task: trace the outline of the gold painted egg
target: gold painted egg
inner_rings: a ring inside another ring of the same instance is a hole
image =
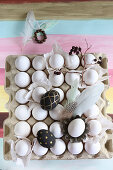
[[[37,139],[40,145],[46,148],[52,148],[55,144],[55,139],[54,135],[48,130],[42,129],[38,131],[37,135]]]
[[[41,98],[40,102],[42,109],[47,110],[48,110],[48,111],[53,109],[59,104],[60,100],[60,95],[57,91],[53,90],[49,90],[51,91],[46,92]]]

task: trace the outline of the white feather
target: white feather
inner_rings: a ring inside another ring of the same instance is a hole
[[[76,103],[76,107],[74,111],[73,116],[79,115],[80,116],[86,111],[94,104],[98,101],[104,89],[104,84],[100,82],[98,82],[98,83],[92,86],[86,88],[77,99]]]
[[[23,44],[26,45],[28,41],[30,41],[32,39],[33,31],[35,28],[35,24],[36,22],[35,17],[33,11],[29,11],[27,15],[24,28],[24,32],[22,33],[23,37]]]

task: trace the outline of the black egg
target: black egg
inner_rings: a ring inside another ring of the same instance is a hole
[[[37,134],[37,139],[40,145],[44,147],[49,149],[50,148],[54,146],[55,142],[55,138],[53,134],[49,131],[48,130],[42,129],[43,130],[39,130]]]
[[[46,92],[42,97],[40,101],[40,102],[42,109],[47,110],[48,110],[48,111],[53,109],[59,104],[60,100],[60,95],[57,91],[53,90],[49,90],[51,91]]]

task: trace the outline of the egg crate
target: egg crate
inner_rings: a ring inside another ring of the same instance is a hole
[[[9,96],[9,100],[6,106],[9,112],[9,116],[4,122],[4,127],[3,125],[4,131],[4,159],[7,160],[11,160],[10,147],[10,145],[9,140],[13,140],[16,141],[17,139],[14,134],[14,127],[17,122],[19,122],[16,117],[14,113],[14,112],[16,108],[19,104],[15,99],[15,94],[20,88],[17,86],[16,85],[14,81],[14,76],[19,72],[15,67],[15,59],[19,56],[8,56],[6,60],[5,75],[5,90],[8,94]],[[113,143],[113,135],[111,131],[109,130],[107,130],[105,136],[101,139],[100,144],[101,142],[101,149],[99,153],[95,155],[89,155],[84,149],[81,154],[75,155],[71,154],[66,148],[66,150],[62,155],[58,156],[54,155],[51,151],[48,151],[47,154],[41,157],[37,156],[33,153],[31,159],[36,160],[65,160],[84,159],[95,159],[102,158],[106,159],[107,158],[111,158],[113,155],[113,147],[112,149]],[[111,118],[107,115],[106,110],[106,108],[108,104],[108,102],[105,97],[105,92],[109,87],[109,81],[105,80],[107,81],[104,81],[105,87],[105,89],[101,96],[99,100],[96,104],[97,104],[99,108],[101,113],[109,119],[111,120]],[[108,63],[107,57],[103,54],[99,54],[101,53],[97,54],[93,54],[98,58],[101,55],[103,59],[102,60],[101,68],[107,69],[107,61]],[[66,100],[66,93],[69,88],[70,90],[70,86],[65,83],[67,82],[64,82],[62,86],[58,87],[61,88],[63,90],[65,95],[64,99],[60,104],[64,105],[64,104]],[[28,122],[32,128],[35,123],[39,121],[35,120],[32,116],[25,122]],[[48,117],[42,122],[45,122],[48,126],[56,120],[51,119],[51,118],[48,113]],[[27,72],[31,77],[33,73],[33,72],[37,70],[34,70],[31,63],[31,66],[29,70]],[[32,64],[32,62],[33,58],[37,55],[26,55],[30,60]],[[30,135],[27,137],[32,141],[34,137],[35,138],[31,131]],[[82,67],[81,66],[76,70],[81,70]],[[47,70],[44,70],[44,71],[47,75],[48,77]],[[61,140],[62,138],[65,142],[66,143],[65,139],[62,136]],[[107,72],[107,74],[105,76],[109,74]],[[26,89],[28,88],[27,86]]]

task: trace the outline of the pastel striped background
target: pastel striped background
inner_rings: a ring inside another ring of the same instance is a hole
[[[4,106],[8,100],[8,96],[4,90],[5,70],[4,65],[5,67],[5,59],[7,55],[14,54],[31,54],[44,53],[50,51],[52,48],[52,44],[56,41],[61,45],[64,50],[69,51],[72,45],[80,45],[84,51],[86,49],[85,38],[87,39],[88,43],[92,45],[91,52],[101,52],[106,53],[109,59],[109,67],[110,83],[110,87],[106,94],[107,99],[110,101],[110,105],[107,110],[107,113],[113,114],[113,20],[87,20],[81,21],[83,20],[70,21],[66,20],[64,21],[60,20],[55,27],[51,28],[47,33],[48,37],[47,42],[41,45],[35,44],[34,45],[31,41],[23,50],[22,45],[22,40],[21,33],[23,29],[24,25],[24,21],[0,21],[0,137],[3,137],[3,132],[2,125],[3,121],[7,116],[7,111]],[[51,161],[50,164],[46,161],[35,161],[31,161],[29,167],[24,169],[31,170],[32,168],[36,169],[49,170],[53,169],[57,170],[58,169],[73,170],[77,169],[84,170],[106,170],[107,168],[111,169],[112,165],[112,160],[106,160],[106,165],[104,160],[79,160],[77,161],[59,161],[58,165],[55,161]],[[5,169],[11,170],[15,169],[15,164],[9,161],[9,162],[3,160],[3,153],[1,148],[3,148],[3,141],[4,140],[0,139],[0,169]],[[16,167],[16,170],[21,169],[18,167]]]

